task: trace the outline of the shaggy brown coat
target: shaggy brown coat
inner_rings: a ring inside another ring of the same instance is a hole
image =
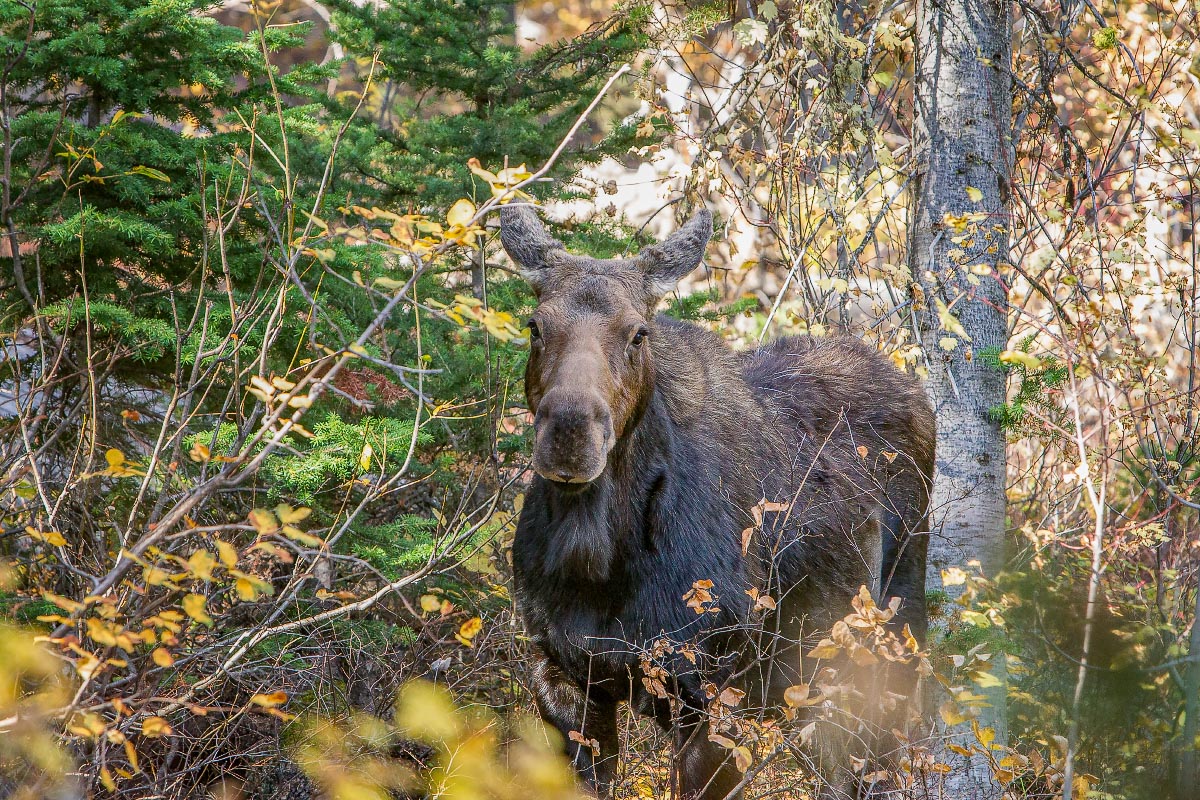
[[[535,415],[534,478],[522,512],[513,549],[516,601],[537,651],[534,684],[543,717],[562,732],[569,754],[584,778],[602,794],[613,780],[617,750],[616,704],[627,701],[677,735],[680,791],[684,797],[724,798],[742,777],[704,731],[705,685],[741,685],[751,698],[780,704],[785,689],[812,674],[802,648],[848,611],[850,599],[863,584],[883,598],[902,598],[899,619],[924,636],[925,520],[934,455],[934,419],[921,387],[864,344],[849,338],[789,338],[737,355],[710,331],[653,313],[663,293],[701,261],[712,218],[703,211],[667,241],[630,260],[602,261],[568,254],[527,208],[507,207],[502,212],[502,242],[538,292],[526,378],[528,405]],[[711,581],[711,612],[699,613],[684,601],[699,581]],[[752,606],[753,590],[773,596],[778,608],[764,619]],[[666,695],[644,677],[647,663],[668,677]],[[745,542],[757,508],[763,520]]]

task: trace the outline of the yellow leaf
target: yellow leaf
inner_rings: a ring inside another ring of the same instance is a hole
[[[293,508],[286,504],[278,504],[275,509],[275,513],[283,524],[289,524],[299,522],[305,519],[312,513],[312,509],[305,507]]]
[[[184,612],[192,619],[209,627],[213,626],[213,620],[206,611],[206,598],[202,595],[192,593],[184,597],[181,603]]]
[[[955,586],[965,584],[969,576],[965,571],[958,567],[949,567],[941,571],[941,575],[943,586]]]
[[[117,786],[111,772],[107,767],[103,767],[100,772],[100,779],[103,786],[110,792],[114,792],[117,790]]]
[[[405,736],[428,744],[456,742],[463,736],[464,726],[448,693],[427,681],[415,680],[406,683],[401,690],[396,712],[396,724]]]
[[[171,582],[177,577],[160,568],[148,566],[143,569],[143,578],[149,586],[166,586],[171,589]]]
[[[942,328],[962,340],[969,342],[972,340],[959,320],[954,315],[940,298],[935,298],[940,323]]]
[[[114,448],[106,450],[105,458],[110,469],[117,469],[123,467],[126,458],[122,452]]]
[[[206,550],[200,549],[192,554],[188,559],[188,570],[199,579],[207,581],[212,579],[212,570],[216,562],[215,558]]]
[[[447,214],[446,221],[450,226],[468,226],[476,212],[476,206],[469,200],[464,198],[457,201],[452,205]]]
[[[969,717],[961,713],[954,702],[948,700],[939,706],[939,715],[947,726],[954,726],[966,721]]]
[[[365,472],[370,469],[371,459],[373,455],[373,449],[369,442],[365,442],[362,449],[359,459],[359,465],[361,470]]]
[[[966,188],[966,192],[969,198],[973,202],[980,202],[983,197],[982,191],[975,187],[967,186]]]
[[[257,599],[259,593],[257,588],[253,582],[246,578],[238,578],[235,583],[235,589],[240,599],[244,601],[251,602]]]
[[[142,734],[147,737],[154,738],[166,736],[170,735],[173,731],[169,723],[164,718],[157,716],[151,716],[142,721]]]
[[[746,772],[753,763],[752,755],[748,748],[744,746],[738,746],[732,750],[735,767],[741,772]]]
[[[731,707],[737,707],[745,697],[745,692],[734,687],[727,687],[719,694],[719,699],[722,704]]]
[[[308,547],[319,548],[324,544],[324,540],[314,535],[304,532],[292,525],[285,525],[282,531],[287,537]]]
[[[431,594],[425,594],[420,597],[420,606],[422,610],[428,613],[439,611],[442,603],[441,598]]]
[[[279,530],[279,525],[274,516],[270,511],[263,509],[253,509],[249,515],[249,520],[257,532],[261,535],[267,535],[275,532]]]
[[[995,740],[995,730],[989,727],[982,727],[973,722],[972,727],[977,740],[985,747],[990,747]]]
[[[194,461],[200,463],[207,463],[211,458],[211,453],[209,448],[200,442],[196,442],[189,451],[189,457]]]
[[[99,645],[104,646],[116,646],[117,642],[116,637],[116,632],[111,625],[102,620],[93,617],[87,620],[88,636]]]
[[[134,772],[140,772],[137,753],[135,748],[132,742],[126,739],[123,743],[125,754]]]
[[[164,648],[158,647],[151,653],[153,662],[162,667],[169,667],[173,665],[174,659],[170,652]]]
[[[808,653],[808,657],[819,659],[830,659],[835,657],[841,652],[841,648],[828,639],[824,639]]]
[[[869,666],[878,662],[877,656],[868,648],[860,645],[856,645],[850,649],[850,655],[852,660],[860,666]]]
[[[802,706],[809,697],[811,691],[808,684],[799,684],[787,688],[784,693],[784,700],[787,705],[794,708]]]
[[[74,613],[85,608],[84,604],[50,592],[43,592],[42,595],[44,599],[69,613]]]
[[[225,567],[230,568],[235,567],[238,561],[238,556],[237,549],[231,544],[216,538],[214,542],[217,548],[220,560]]]
[[[26,526],[25,530],[34,540],[42,541],[54,546],[66,546],[66,541],[60,532],[52,530],[45,531],[41,531],[31,526]]]
[[[1009,350],[1003,350],[999,356],[999,360],[1004,363],[1018,364],[1028,370],[1038,370],[1042,365],[1041,360],[1035,356],[1025,352]]]
[[[289,696],[283,691],[277,691],[267,694],[256,694],[252,696],[251,701],[254,704],[266,708],[275,708],[287,702]]]
[[[68,726],[68,731],[85,738],[97,738],[106,732],[105,720],[97,714],[89,712],[74,717]]]
[[[461,625],[456,636],[459,642],[467,646],[472,646],[472,641],[482,630],[482,620],[478,617],[473,617]]]

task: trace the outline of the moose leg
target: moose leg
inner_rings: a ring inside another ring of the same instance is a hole
[[[926,602],[926,564],[929,534],[923,528],[923,523],[909,526],[900,514],[889,509],[883,513],[883,588],[884,602],[893,597],[901,597],[901,607],[892,622],[898,633],[906,623],[917,640],[924,643],[928,625]]]
[[[610,797],[616,772],[619,745],[615,703],[603,692],[594,688],[585,692],[548,658],[540,653],[536,656],[532,679],[535,695],[540,714],[544,720],[558,730],[563,737],[566,753],[576,771],[597,797]]]
[[[675,774],[681,800],[723,800],[732,793],[742,778],[728,752],[708,739],[707,724],[704,713],[686,705],[679,715],[673,714],[668,703],[656,703],[655,716],[659,725],[673,734],[675,746]],[[740,791],[734,798],[741,797]]]

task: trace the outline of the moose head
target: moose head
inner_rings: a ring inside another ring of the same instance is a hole
[[[653,338],[655,309],[662,296],[700,263],[712,231],[712,215],[704,209],[663,242],[645,249],[634,258],[603,260],[569,254],[547,231],[531,207],[513,205],[501,210],[501,242],[536,292],[538,305],[529,321],[530,350],[525,377],[526,397],[534,418],[533,469],[564,492],[579,491],[604,473],[611,450],[634,424],[650,398],[654,382]]]

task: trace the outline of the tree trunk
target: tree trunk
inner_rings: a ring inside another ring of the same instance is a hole
[[[933,524],[929,552],[929,587],[942,588],[941,569],[978,561],[985,575],[993,577],[1003,564],[1005,533],[1005,441],[1003,432],[989,418],[989,409],[1005,401],[1005,375],[979,353],[1004,349],[1007,341],[1006,292],[998,277],[1009,254],[1009,175],[1013,161],[1011,100],[1012,10],[1007,0],[917,0],[914,148],[909,254],[914,300],[928,372],[927,388],[936,410],[938,426],[937,472],[933,492]],[[943,753],[955,769],[944,781],[946,798],[999,798],[1000,791],[984,758],[967,759]],[[1006,726],[1004,674],[1000,688],[988,691],[990,708],[980,709],[979,724],[995,729],[998,741],[1004,741]],[[966,725],[951,730],[955,738],[974,739]]]

